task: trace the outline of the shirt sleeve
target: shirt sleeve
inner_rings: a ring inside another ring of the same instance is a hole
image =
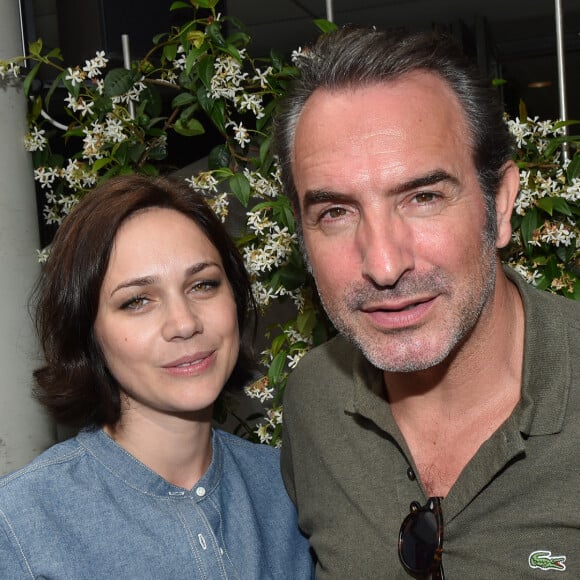
[[[14,580],[34,579],[34,575],[25,557],[21,544],[4,512],[0,509],[0,578],[4,578]]]
[[[288,494],[294,504],[296,505],[296,493],[294,479],[294,474],[291,449],[290,439],[286,431],[281,450],[281,459],[280,457],[282,478]]]

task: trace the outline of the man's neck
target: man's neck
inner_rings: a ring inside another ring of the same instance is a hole
[[[472,332],[460,347],[443,363],[434,368],[415,373],[385,373],[386,391],[393,415],[411,451],[424,486],[430,495],[445,496],[465,466],[481,446],[511,414],[520,397],[524,339],[524,314],[522,302],[517,289],[500,269],[492,298]]]

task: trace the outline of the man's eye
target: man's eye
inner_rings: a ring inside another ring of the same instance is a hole
[[[338,207],[333,207],[326,210],[320,215],[321,219],[337,219],[345,216],[347,212],[344,208]]]
[[[438,197],[436,194],[428,192],[422,192],[417,194],[413,196],[414,201],[420,205],[427,205],[434,202]]]

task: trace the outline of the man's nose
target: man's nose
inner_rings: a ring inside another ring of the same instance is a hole
[[[413,237],[411,229],[401,216],[393,215],[376,215],[365,217],[359,224],[357,232],[357,243],[361,258],[363,276],[378,287],[393,287],[404,273],[414,268]]]

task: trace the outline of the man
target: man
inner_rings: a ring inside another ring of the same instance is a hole
[[[396,37],[376,30],[344,29],[324,36],[302,60],[300,81],[289,91],[285,107],[278,116],[275,136],[286,190],[295,204],[305,253],[325,308],[340,335],[307,355],[292,375],[286,391],[282,468],[288,491],[298,507],[300,522],[318,559],[318,579],[435,577],[493,579],[542,578],[552,570],[580,578],[580,305],[534,289],[500,264],[497,252],[511,237],[510,217],[520,181],[512,157],[512,144],[495,94],[449,40],[429,34]]]

